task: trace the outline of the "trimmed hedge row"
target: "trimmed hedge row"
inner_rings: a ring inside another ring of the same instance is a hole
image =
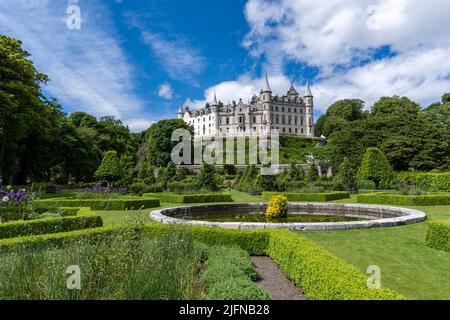
[[[60,218],[38,219],[34,220],[13,222],[0,224],[0,239],[46,234],[56,233],[100,227],[104,224],[100,216],[92,215],[83,215],[85,216],[66,217]]]
[[[181,194],[159,193],[145,193],[142,197],[150,197],[159,199],[161,202],[174,203],[202,203],[223,202],[233,202],[231,195],[226,193],[197,194]]]
[[[369,289],[367,286],[367,276],[362,273],[353,266],[326,251],[313,242],[301,235],[284,230],[279,230],[271,233],[268,253],[277,264],[285,275],[299,288],[307,295],[308,299],[313,300],[392,300],[405,299],[401,295],[388,289]]]
[[[135,198],[92,199],[73,199],[63,198],[57,199],[39,200],[35,201],[41,206],[50,208],[65,207],[89,207],[93,210],[115,210],[119,211],[128,210],[134,210],[152,208],[161,206],[158,199],[144,198],[137,197]]]
[[[382,193],[371,193],[369,194],[361,194],[356,197],[358,203],[380,204],[403,205],[414,205],[427,206],[446,205],[450,205],[450,195],[437,194],[433,195],[401,195]]]
[[[428,223],[428,228],[426,236],[426,244],[430,247],[436,249],[445,251],[450,253],[450,221],[448,220],[446,221],[433,221]]]
[[[204,227],[189,227],[185,228],[192,228],[195,239],[209,245],[221,245],[230,246],[237,245],[252,255],[269,255],[278,265],[288,278],[292,281],[311,299],[324,299],[328,300],[339,299],[357,300],[372,299],[392,300],[405,299],[401,295],[388,289],[381,289],[373,290],[366,287],[367,276],[343,260],[334,256],[300,234],[291,232],[287,230],[238,230]],[[101,236],[108,236],[120,231],[120,227],[105,227],[99,228],[30,237],[0,240],[0,251],[14,248],[14,246],[27,244],[58,245],[75,238],[95,238]],[[146,224],[146,232],[151,236],[158,235],[171,226],[155,223]]]
[[[437,191],[450,191],[450,173],[436,173],[414,172],[401,172],[397,174],[396,179],[397,183],[412,186],[418,187],[422,189],[432,190]]]
[[[338,192],[316,193],[305,193],[283,192],[263,192],[262,195],[263,199],[270,200],[273,196],[278,195],[283,195],[287,197],[288,201],[301,202],[325,202],[337,200],[350,198],[350,192]]]
[[[251,261],[248,253],[244,250],[238,247],[233,247],[213,246],[208,251],[207,267],[202,274],[202,278],[208,286],[208,290],[207,299],[214,300],[266,300],[270,299],[270,294],[254,281],[257,277],[257,273]]]

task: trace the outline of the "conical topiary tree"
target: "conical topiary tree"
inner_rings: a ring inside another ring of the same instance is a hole
[[[344,160],[340,165],[338,174],[336,177],[336,182],[337,182],[342,185],[345,189],[352,192],[356,192],[358,190],[356,170],[353,168],[351,162],[347,159],[349,158],[344,158]]]
[[[388,188],[394,176],[394,172],[392,167],[387,159],[380,149],[376,148],[368,148],[363,157],[359,171],[358,176],[360,180],[369,180],[374,182],[377,190],[382,186]]]
[[[100,180],[105,180],[109,182],[113,182],[117,181],[121,179],[123,175],[123,171],[120,165],[120,162],[116,151],[109,151],[105,153],[105,154],[101,163],[99,167],[95,173],[95,177]]]
[[[203,163],[201,167],[200,171],[197,177],[197,186],[201,189],[205,189],[214,191],[218,189],[218,187],[216,179],[216,170],[214,165]]]

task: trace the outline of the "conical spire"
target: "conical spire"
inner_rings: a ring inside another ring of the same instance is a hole
[[[292,80],[291,82],[291,86],[288,92],[288,94],[293,95],[298,95],[298,93],[294,86],[294,84]]]
[[[218,105],[217,97],[216,94],[216,90],[214,90],[214,96],[212,105]]]
[[[267,72],[265,75],[265,86],[263,90],[263,92],[272,92],[272,91],[269,84]]]
[[[313,96],[311,91],[309,82],[308,80],[306,87],[305,93],[305,97],[311,97]]]
[[[183,109],[181,102],[178,110],[178,114],[183,114],[183,112],[184,114]]]

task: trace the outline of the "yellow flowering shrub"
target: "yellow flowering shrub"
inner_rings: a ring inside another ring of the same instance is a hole
[[[286,218],[288,213],[288,198],[282,195],[276,195],[272,197],[270,201],[267,209],[265,215],[267,219],[280,218]]]

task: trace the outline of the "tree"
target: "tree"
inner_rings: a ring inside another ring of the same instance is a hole
[[[39,128],[32,128],[37,119],[45,119],[45,117],[40,117],[39,114],[46,111],[46,107],[44,103],[41,99],[40,85],[46,83],[49,78],[45,75],[38,72],[29,58],[30,54],[22,48],[22,42],[17,40],[0,34],[0,104],[1,108],[0,123],[0,176],[8,176],[11,183],[14,176],[20,169],[20,152],[24,145],[19,145],[20,140],[28,136],[32,129],[38,130],[42,123],[37,123]]]
[[[352,192],[356,192],[358,188],[357,183],[357,175],[351,163],[348,159],[349,158],[345,158],[341,165],[340,165],[338,174],[336,177],[336,181],[340,184],[347,190]]]
[[[376,148],[368,148],[362,159],[361,165],[358,176],[360,180],[369,180],[374,182],[376,189],[379,189],[381,185],[385,187],[388,187],[393,178],[394,173],[392,168],[388,161],[380,149]]]
[[[344,126],[349,122],[355,121],[363,118],[366,116],[366,112],[363,111],[364,105],[364,101],[357,99],[344,99],[346,100],[341,100],[334,103],[328,108],[326,114],[321,116],[317,122],[315,130],[317,136],[323,135],[327,137],[337,130]]]
[[[308,169],[306,177],[307,182],[311,183],[317,181],[317,180],[319,177],[319,175],[317,167],[315,163],[311,163]]]
[[[200,189],[204,189],[211,190],[213,191],[218,189],[216,178],[216,170],[214,165],[203,163],[201,167],[200,171],[197,177],[197,185]]]
[[[184,129],[189,130],[192,136],[193,128],[180,119],[174,119],[170,120],[162,120],[152,125],[148,131],[148,153],[147,157],[151,165],[158,167],[166,167],[171,160],[171,153],[173,149],[179,142],[175,141],[171,141],[172,133],[177,129]]]
[[[442,104],[445,104],[450,103],[450,93],[445,93],[442,97]]]
[[[109,182],[114,182],[119,180],[123,175],[123,173],[118,156],[116,151],[107,151],[99,167],[95,173],[95,175],[97,178],[105,180]]]

